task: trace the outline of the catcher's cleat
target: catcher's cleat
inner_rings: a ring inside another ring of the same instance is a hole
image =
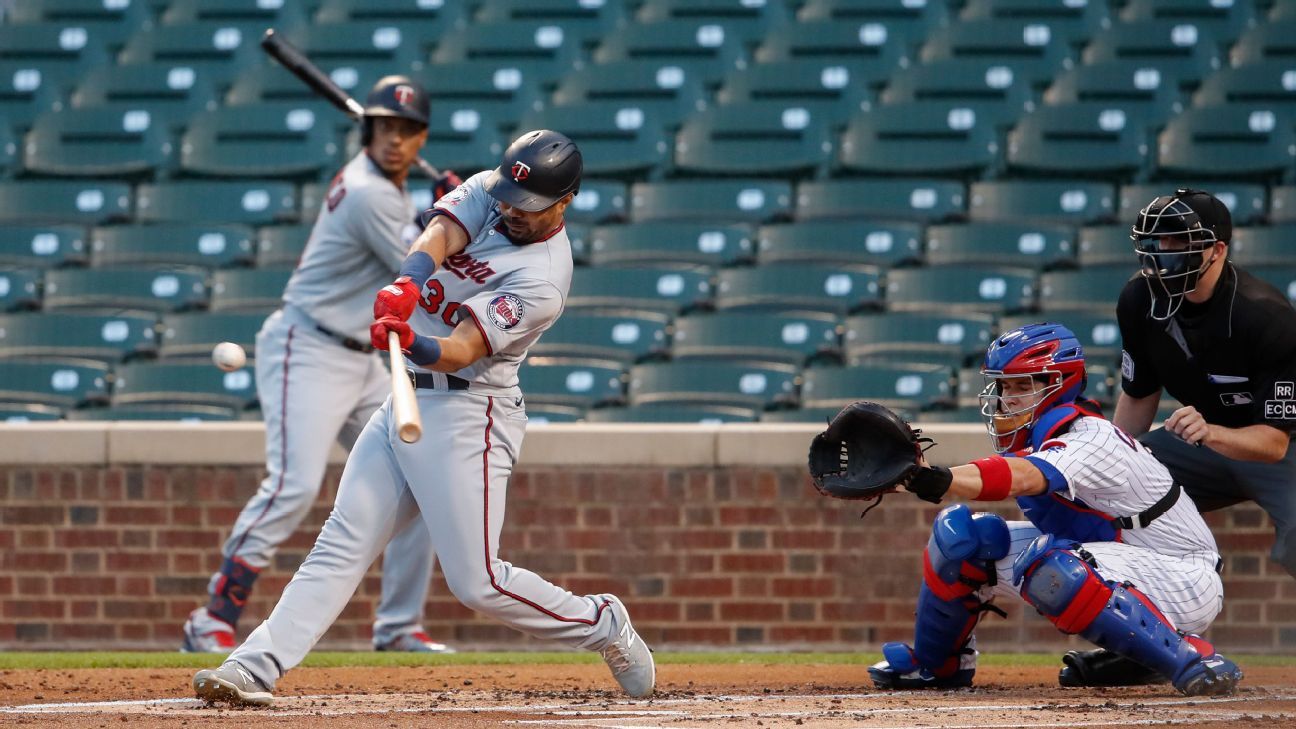
[[[1085,651],[1069,650],[1062,658],[1064,665],[1058,676],[1059,685],[1065,687],[1112,687],[1166,684],[1169,680],[1156,671],[1130,659],[1101,648]]]
[[[234,650],[235,644],[235,633],[233,627],[212,615],[205,607],[200,607],[191,612],[183,627],[183,641],[180,651],[187,653],[210,653],[227,654]]]
[[[218,668],[198,671],[193,678],[193,687],[197,697],[210,704],[221,702],[239,706],[268,706],[273,702],[271,690],[237,662],[227,661]]]
[[[406,652],[451,654],[457,652],[453,648],[442,643],[434,641],[425,633],[421,631],[417,631],[409,633],[403,633],[388,641],[374,644],[374,650],[381,652]]]
[[[1188,665],[1174,682],[1175,688],[1185,696],[1215,696],[1232,694],[1235,690],[1238,682],[1243,678],[1243,673],[1235,663],[1219,654],[1215,653]]]
[[[647,698],[652,695],[655,685],[655,663],[650,649],[634,629],[625,607],[617,597],[608,595],[609,613],[614,623],[615,637],[599,651],[617,681],[625,692],[633,698]]]
[[[964,651],[959,654],[958,668],[948,676],[938,676],[919,666],[911,647],[906,644],[893,642],[883,645],[883,660],[867,669],[876,688],[894,690],[967,688],[972,685],[975,672],[976,651]]]

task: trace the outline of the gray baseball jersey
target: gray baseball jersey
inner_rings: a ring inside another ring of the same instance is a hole
[[[335,176],[329,187],[302,257],[285,290],[283,299],[328,329],[361,341],[368,341],[375,292],[390,282],[402,263],[418,231],[414,223],[414,208],[409,192],[396,187],[362,150]]]

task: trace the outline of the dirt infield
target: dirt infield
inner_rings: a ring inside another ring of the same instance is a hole
[[[981,668],[976,689],[950,692],[879,693],[872,690],[863,665],[682,665],[659,666],[658,694],[651,702],[626,701],[616,690],[603,665],[447,666],[384,668],[303,668],[289,674],[278,687],[275,707],[264,709],[212,708],[191,698],[189,669],[103,669],[0,671],[0,726],[83,727],[187,727],[243,726],[376,728],[403,727],[670,727],[904,727],[1126,727],[1153,724],[1188,724],[1213,728],[1296,725],[1296,677],[1290,667],[1249,668],[1241,692],[1226,699],[1186,700],[1167,686],[1132,689],[1080,690],[1056,687],[1056,668]]]

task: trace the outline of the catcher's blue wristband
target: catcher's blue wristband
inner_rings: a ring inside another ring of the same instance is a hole
[[[423,251],[416,251],[406,257],[399,272],[399,276],[407,276],[420,287],[435,273],[437,267],[433,258],[427,253]]]
[[[410,360],[420,366],[431,366],[441,359],[442,349],[439,343],[435,338],[420,335],[416,335],[413,341],[407,350]]]

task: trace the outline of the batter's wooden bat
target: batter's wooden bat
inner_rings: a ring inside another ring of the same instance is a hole
[[[413,386],[410,380],[401,352],[400,339],[397,332],[388,330],[388,347],[391,369],[392,395],[392,406],[398,432],[400,439],[406,443],[415,443],[421,438],[422,430],[421,419]]]
[[[278,34],[272,28],[266,30],[261,42],[262,49],[317,94],[358,123],[363,121],[364,107],[339,86],[297,48]],[[427,177],[434,180],[440,176],[440,171],[430,163],[420,157],[416,157],[415,162]]]

